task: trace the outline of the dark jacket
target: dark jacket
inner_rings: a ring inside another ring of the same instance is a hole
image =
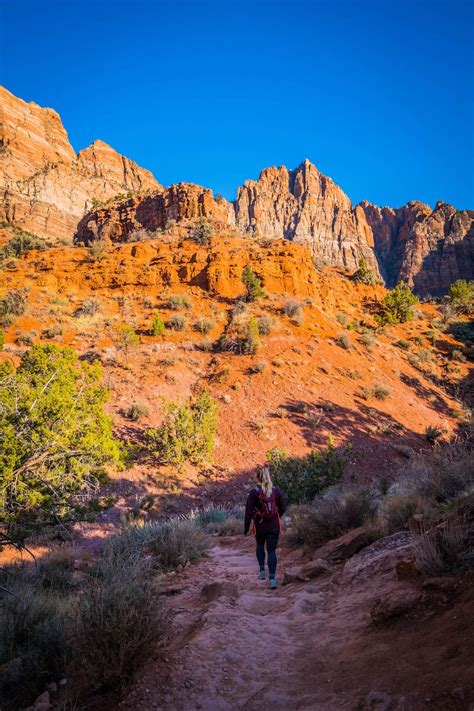
[[[246,504],[244,528],[244,534],[248,533],[252,519],[254,522],[257,533],[269,533],[279,529],[279,519],[276,515],[274,519],[267,520],[261,518],[258,513],[261,504],[258,495],[259,487],[255,487],[249,492]],[[274,487],[274,491],[276,495],[276,503],[279,515],[283,515],[287,507],[286,502],[282,493],[278,487]]]

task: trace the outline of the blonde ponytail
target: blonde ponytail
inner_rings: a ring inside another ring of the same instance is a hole
[[[257,476],[257,480],[263,491],[266,496],[270,496],[272,492],[273,488],[273,484],[268,467],[264,467],[258,471]]]

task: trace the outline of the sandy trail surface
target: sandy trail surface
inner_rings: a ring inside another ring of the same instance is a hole
[[[470,632],[465,626],[466,617],[474,612],[471,598],[457,607],[441,610],[434,616],[425,612],[416,619],[402,620],[394,627],[377,631],[370,622],[370,606],[379,595],[407,584],[394,581],[393,574],[359,577],[356,583],[346,580],[340,570],[310,582],[281,586],[275,591],[268,590],[268,581],[258,581],[253,539],[219,539],[205,560],[188,567],[171,581],[163,591],[171,610],[171,637],[163,652],[150,660],[120,704],[120,708],[177,711],[196,709],[215,711],[251,710],[271,708],[322,711],[362,711],[366,709],[400,711],[424,709],[471,711],[471,689],[465,686],[472,669],[473,655],[466,655]],[[298,553],[279,552],[282,560],[279,566],[280,579],[284,568],[294,564]]]

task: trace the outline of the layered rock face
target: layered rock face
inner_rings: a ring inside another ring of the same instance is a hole
[[[391,288],[400,280],[406,281],[418,294],[440,295],[445,292],[451,283],[457,279],[474,279],[474,211],[458,211],[447,203],[439,202],[433,210],[428,206],[418,202],[412,202],[398,209],[382,208],[363,202],[360,206],[363,210],[374,237],[375,252],[386,284]]]
[[[54,110],[22,101],[0,86],[0,220],[12,222],[25,229],[46,237],[70,239],[74,233],[78,222],[87,210],[91,209],[93,200],[104,201],[120,193],[134,192],[161,188],[152,174],[121,155],[101,141],[95,141],[92,145],[76,154],[70,143],[59,116]]]
[[[234,213],[232,204],[223,199],[215,200],[211,190],[193,184],[181,183],[142,197],[134,196],[127,200],[116,202],[85,215],[78,225],[74,240],[78,244],[88,245],[96,238],[118,243],[132,241],[141,229],[151,232],[166,229],[173,221],[179,225],[192,225],[198,218],[205,218],[218,229],[235,225]]]
[[[370,266],[378,273],[378,267],[374,253],[372,232],[367,224],[364,211],[357,208],[353,211],[350,199],[331,179],[324,176],[310,161],[306,160],[295,170],[290,171],[285,167],[264,169],[257,181],[246,181],[239,191],[235,202],[236,224],[244,231],[271,238],[284,238],[308,246],[319,262],[356,270],[359,257],[364,256]]]

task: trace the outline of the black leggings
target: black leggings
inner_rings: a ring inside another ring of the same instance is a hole
[[[276,549],[278,542],[279,530],[268,533],[256,533],[256,556],[261,570],[264,570],[265,564],[265,542],[266,544],[268,561],[268,565],[270,578],[275,578],[277,563]]]

